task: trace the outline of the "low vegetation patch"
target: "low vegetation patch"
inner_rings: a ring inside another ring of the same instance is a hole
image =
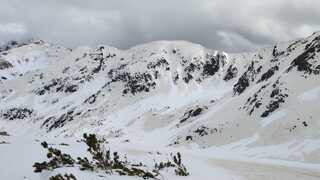
[[[49,180],[77,180],[77,178],[72,174],[64,174],[66,175],[57,174],[57,175],[50,177]]]
[[[41,142],[42,147],[48,151],[47,154],[48,161],[34,163],[34,172],[39,173],[43,171],[52,171],[55,169],[63,167],[78,167],[82,171],[100,172],[104,172],[107,174],[117,174],[121,176],[133,176],[140,177],[144,179],[157,179],[160,174],[160,171],[166,168],[173,168],[176,175],[181,176],[188,176],[189,174],[186,167],[182,162],[182,157],[179,152],[175,155],[171,154],[171,159],[166,162],[155,163],[154,167],[149,167],[142,162],[135,164],[127,160],[127,156],[122,156],[117,152],[113,152],[105,147],[105,140],[101,140],[97,138],[95,134],[84,134],[81,142],[84,142],[87,146],[87,152],[91,155],[87,157],[80,157],[74,158],[70,155],[62,152],[58,149],[49,146],[47,142]],[[60,174],[51,177],[50,180],[76,180],[75,176],[67,174],[63,176]]]

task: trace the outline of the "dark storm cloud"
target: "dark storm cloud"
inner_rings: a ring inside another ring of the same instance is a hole
[[[198,43],[213,49],[222,49],[230,52],[246,51],[277,42],[306,36],[315,31],[320,30],[320,12],[318,8],[320,4],[320,0],[244,0],[240,1],[232,0],[138,0],[49,0],[0,0],[0,40],[19,39],[34,37],[71,47],[82,45],[89,45],[106,44],[125,49],[137,44],[157,40],[186,40]]]

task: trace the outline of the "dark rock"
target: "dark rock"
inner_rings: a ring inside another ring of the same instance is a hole
[[[169,68],[169,64],[165,58],[160,58],[162,59],[159,59],[155,62],[151,62],[147,64],[147,68],[150,69],[154,69],[158,67],[162,67]]]
[[[259,79],[257,83],[259,83],[263,81],[266,81],[270,78],[276,73],[274,72],[279,70],[279,67],[277,66],[273,66],[275,67],[271,67],[268,71],[263,74],[262,73],[261,79]]]
[[[305,121],[301,123],[306,127],[308,126],[307,122]]]
[[[234,68],[233,65],[230,65],[227,70],[227,72],[224,78],[222,78],[226,81],[228,81],[236,77],[238,72],[238,70],[235,66]]]
[[[188,140],[192,141],[193,139],[193,137],[191,136],[186,136],[186,141],[190,141]]]
[[[297,57],[291,62],[291,66],[287,69],[287,72],[289,72],[295,67],[297,67],[297,70],[305,73],[306,74],[313,74],[318,75],[320,71],[320,66],[311,63],[310,60],[314,59],[316,55],[320,50],[320,36],[318,36],[310,43],[305,46],[305,51]]]
[[[12,120],[19,119],[23,119],[31,117],[34,111],[32,109],[24,108],[13,108],[6,110],[3,112],[2,112],[1,116],[5,119]]]
[[[251,84],[249,83],[254,81],[257,74],[259,74],[260,71],[256,70],[254,66],[255,66],[253,61],[252,61],[247,70],[247,71],[242,74],[242,75],[239,79],[237,83],[235,84],[234,85],[233,89],[234,95],[238,95],[242,94],[249,86]]]
[[[198,116],[202,113],[203,109],[199,107],[200,108],[192,109],[186,112],[183,116],[183,117],[180,121],[180,123],[182,123],[189,119],[189,118],[193,117]]]
[[[1,59],[0,59],[0,70],[11,68],[14,66],[9,62]]]

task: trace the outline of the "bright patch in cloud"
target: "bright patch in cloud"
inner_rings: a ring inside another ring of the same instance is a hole
[[[7,35],[14,34],[25,34],[27,32],[27,28],[24,25],[15,23],[9,23],[7,24],[0,24],[0,34],[9,34]]]

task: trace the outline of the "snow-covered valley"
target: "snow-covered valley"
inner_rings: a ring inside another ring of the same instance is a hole
[[[126,155],[128,159],[137,162],[143,161],[151,167],[156,162],[170,158],[170,153],[181,152],[182,160],[189,172],[189,176],[177,176],[170,170],[165,170],[156,178],[161,179],[216,179],[227,180],[316,179],[320,179],[320,89],[320,32],[306,38],[279,44],[250,53],[232,54],[208,49],[200,45],[182,41],[158,41],[133,47],[127,50],[120,50],[110,46],[86,47],[70,49],[40,41],[30,41],[25,43],[13,42],[0,48],[0,133],[0,180],[5,179],[15,180],[26,179],[30,180],[47,179],[59,173],[72,173],[79,179],[137,179],[142,177],[119,176],[116,172],[110,175],[99,171],[91,172],[81,171],[74,167],[63,167],[39,173],[33,172],[32,164],[46,160],[46,153],[40,144],[43,140],[75,156],[86,154],[86,147],[78,141],[84,133],[96,134],[107,141],[106,147]]]

